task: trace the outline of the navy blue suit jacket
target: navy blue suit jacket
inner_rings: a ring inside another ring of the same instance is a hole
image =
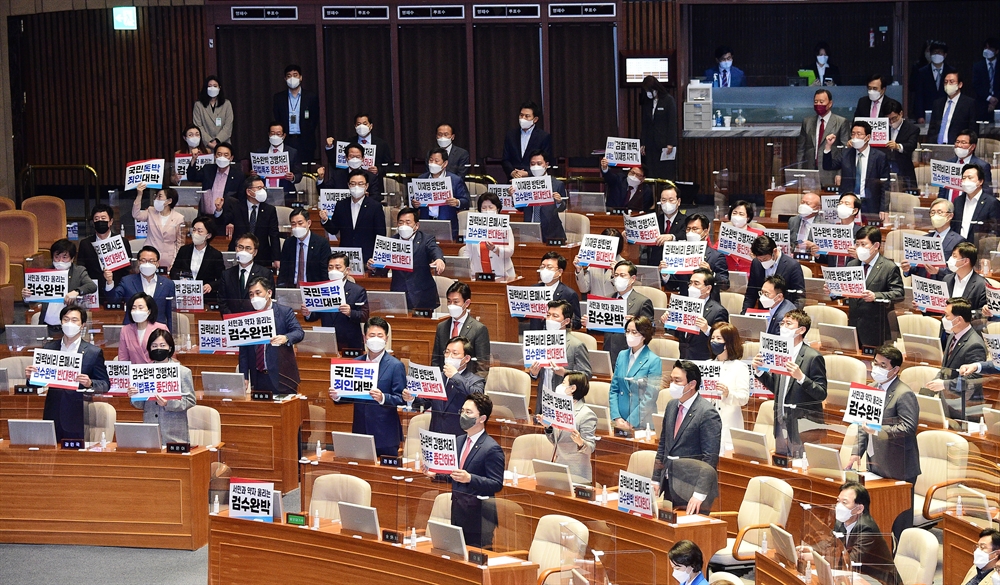
[[[449,205],[439,206],[437,219],[450,221],[452,225],[452,233],[453,241],[457,241],[459,228],[458,221],[458,214],[460,210],[468,210],[470,203],[470,195],[462,177],[459,176],[449,170],[445,170],[445,175],[451,178],[452,188],[454,197],[460,201],[459,207],[453,207]],[[419,208],[420,219],[436,219],[431,217],[429,208],[425,207]],[[427,179],[432,177],[428,171],[417,177],[421,179]]]
[[[975,130],[979,127],[976,123],[976,103],[974,99],[961,92],[950,113],[951,121],[944,144],[953,144],[962,130]],[[932,110],[932,117],[929,122],[927,138],[930,143],[937,143],[948,98],[944,96],[935,100]]]
[[[731,66],[729,72],[729,87],[742,87],[746,85],[745,74],[741,69]],[[720,85],[722,81],[722,71],[719,65],[705,70],[705,81],[710,84],[713,83],[714,75],[718,73]]]
[[[879,150],[868,147],[864,152],[868,159],[864,187],[865,195],[861,198],[862,206],[862,213],[873,214],[881,212],[888,212],[890,200],[888,189],[889,173],[889,165],[885,154]],[[823,169],[828,170],[841,170],[842,179],[840,186],[840,195],[854,191],[857,159],[857,150],[851,149],[837,149],[823,155]]]
[[[786,280],[787,291],[784,297],[800,308],[799,300],[804,298],[805,284],[801,266],[798,261],[782,253],[777,263],[775,274],[782,276]],[[754,259],[751,265],[750,273],[743,306],[743,314],[749,308],[758,307],[759,293],[766,278],[764,268],[758,260]]]
[[[976,114],[977,120],[989,120],[987,112],[988,106],[987,100],[991,92],[989,77],[989,70],[987,62],[984,58],[976,61],[973,66],[973,87],[975,92],[977,105]],[[1000,60],[994,59],[994,78],[992,86],[992,96],[1000,98]]]
[[[785,314],[795,309],[795,305],[787,299],[784,299],[775,311],[768,324],[767,333],[773,335],[778,335],[780,332],[780,324]]]
[[[525,222],[541,223],[541,232],[543,240],[547,241],[553,239],[565,239],[566,235],[564,227],[558,214],[566,209],[568,200],[564,183],[553,176],[551,180],[553,193],[560,193],[561,201],[552,205],[545,205],[523,208]]]
[[[682,333],[678,335],[680,355],[683,359],[692,360],[708,360],[712,359],[709,346],[709,336],[700,332],[696,334]],[[711,334],[711,326],[720,321],[729,322],[729,313],[721,304],[709,298],[706,303],[703,315],[708,322]]]
[[[985,194],[994,196],[992,182],[991,165],[986,161],[972,154],[966,161],[967,164],[973,164],[977,166],[981,169],[984,178],[983,189]],[[938,197],[950,199],[949,189],[943,188],[939,188]],[[959,161],[958,157],[951,157],[947,162],[955,163]]]
[[[929,63],[918,69],[916,78],[911,80],[911,84],[916,87],[915,94],[915,103],[911,108],[911,118],[916,119],[923,117],[926,110],[932,110],[935,102],[938,98],[946,97],[944,90],[944,77],[949,73],[958,71],[945,61],[940,77],[940,88],[936,85],[931,68],[934,66]],[[929,140],[936,140],[936,135]]]
[[[85,403],[91,400],[92,393],[57,389],[52,388],[46,394],[42,419],[54,421],[57,441],[66,438],[84,438],[84,411]],[[109,389],[109,377],[106,369],[104,356],[100,348],[81,340],[78,352],[83,354],[81,373],[90,376],[92,383],[93,394],[105,394]],[[61,349],[61,340],[54,340],[46,343],[42,349],[58,351]]]
[[[574,329],[579,329],[581,325],[581,310],[579,296],[577,292],[560,281],[556,286],[552,301],[565,300],[570,303],[574,311],[571,328]],[[545,319],[529,319],[527,330],[543,330],[545,327]],[[541,282],[532,286],[544,286]]]
[[[532,131],[523,154],[521,152],[521,134],[522,130],[518,128],[508,131],[505,137],[501,164],[509,180],[512,171],[516,169],[528,171],[530,166],[530,154],[536,150],[543,150],[547,156],[547,160],[553,160],[553,151],[550,134],[536,125]]]
[[[413,272],[394,270],[390,287],[390,291],[405,292],[409,309],[435,309],[439,303],[437,288],[429,266],[431,262],[439,259],[443,260],[444,256],[434,237],[426,234],[418,230],[412,237],[413,245]],[[393,238],[400,239],[397,234]]]
[[[321,327],[335,327],[338,348],[342,353],[345,348],[363,350],[365,346],[361,326],[368,320],[370,313],[366,289],[350,281],[345,281],[345,303],[351,306],[351,315],[347,316],[340,312],[312,312],[304,320],[308,322],[320,321]]]
[[[978,202],[973,213],[972,222],[966,235],[968,240],[974,242],[976,234],[981,231],[986,233],[995,231],[1000,220],[1000,202],[994,197],[986,193],[984,188],[978,198]],[[965,211],[965,205],[968,198],[968,194],[964,193],[954,201],[955,209],[951,227],[961,235],[962,223]]]
[[[654,204],[654,198],[652,186],[648,184],[642,184],[633,191],[631,198],[628,197],[627,172],[614,172],[610,169],[602,173],[606,186],[606,207],[611,208],[626,208],[631,211],[647,213],[653,210]]]
[[[354,247],[361,248],[365,264],[373,255],[375,236],[379,235],[386,236],[386,226],[385,217],[382,205],[369,195],[363,198],[356,223],[354,223],[351,210],[351,199],[343,199],[335,206],[333,214],[323,226],[327,232],[338,237],[338,247]]]
[[[380,405],[373,400],[364,400],[344,399],[354,403],[352,433],[373,435],[378,454],[397,455],[402,435],[401,426],[396,407],[405,404],[401,394],[406,387],[406,371],[401,361],[386,352],[380,359],[377,386],[384,396],[384,402]],[[367,361],[367,354],[356,358],[356,361]]]
[[[270,307],[274,311],[276,334],[286,336],[288,340],[285,345],[274,346],[269,343],[265,345],[265,357],[266,373],[256,370],[256,346],[240,346],[239,357],[239,371],[250,381],[253,388],[284,394],[296,394],[300,381],[299,372],[293,348],[294,344],[301,342],[304,337],[304,332],[292,309],[273,302]]]
[[[172,331],[172,319],[175,294],[175,286],[173,281],[162,275],[156,275],[157,284],[153,297],[157,307],[157,317],[156,321],[165,325]],[[109,294],[110,300],[119,300],[127,302],[133,295],[144,291],[140,274],[133,274],[125,277]],[[126,312],[123,323],[128,324],[132,323],[131,316]]]
[[[426,400],[431,412],[429,431],[454,435],[464,435],[465,431],[460,427],[460,414],[465,402],[470,394],[484,392],[485,380],[471,371],[467,365],[466,369],[451,378],[445,378],[445,388],[448,400]]]

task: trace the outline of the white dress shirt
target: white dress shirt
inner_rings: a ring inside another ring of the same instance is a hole
[[[983,191],[981,188],[978,192],[972,195],[968,195],[965,204],[962,222],[961,234],[963,238],[969,239],[968,238],[974,213],[979,201],[979,199]]]
[[[520,138],[521,146],[521,156],[524,156],[532,133],[535,126],[533,125],[526,130],[521,130]]]
[[[205,249],[199,250],[197,246],[195,246],[192,251],[190,266],[190,270],[192,274],[192,279],[197,279],[204,257]],[[207,243],[205,247],[207,249]]]
[[[871,149],[866,144],[865,148],[857,152],[856,156],[860,156],[857,163],[856,173],[860,174],[860,189],[857,195],[861,198],[865,198],[866,188],[867,168],[871,154]]]
[[[152,297],[155,293],[157,282],[157,276],[155,273],[152,278],[148,279],[144,276],[140,274],[140,278],[142,282],[144,293]]]
[[[955,275],[956,277],[954,281],[951,297],[964,297],[967,285],[969,284],[972,275],[974,271],[971,270],[964,278],[959,277],[957,273]]]
[[[66,339],[64,336],[61,342],[60,351],[71,353],[78,353],[79,351],[82,340],[82,335],[78,335],[76,340],[68,345],[66,343]]]

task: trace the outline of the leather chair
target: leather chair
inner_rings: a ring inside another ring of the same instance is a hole
[[[530,401],[531,393],[531,379],[528,373],[524,371],[508,367],[501,367],[495,366],[490,368],[486,381],[484,390],[486,394],[493,392],[516,393],[528,397]]]
[[[736,314],[738,315],[742,313],[742,309],[745,298],[745,294],[727,291],[721,291],[720,293],[721,303],[731,315]]]
[[[680,359],[679,350],[679,341],[672,339],[668,339],[664,337],[654,337],[649,344],[649,348],[653,353],[662,358],[667,358]]]
[[[580,521],[565,515],[546,515],[539,519],[528,555],[528,561],[539,565],[538,584],[554,584],[563,582],[560,575],[568,576],[568,571],[572,571],[575,562],[583,559],[589,542],[589,529]]]
[[[939,544],[936,538],[931,532],[917,528],[908,528],[902,532],[896,548],[894,559],[894,565],[904,585],[928,585],[933,583],[938,558]]]
[[[411,418],[408,425],[405,440],[403,457],[411,461],[421,458],[420,429],[429,430],[429,426],[431,417],[431,413],[425,412]]]
[[[336,521],[340,519],[339,502],[345,502],[365,506],[371,506],[371,487],[368,482],[357,477],[345,474],[333,473],[320,476],[316,479],[313,485],[312,495],[308,510],[310,515],[318,511],[321,517]]]
[[[666,293],[660,289],[647,286],[637,285],[632,288],[637,292],[650,299],[654,307],[667,308],[669,305],[668,297]]]
[[[943,430],[927,430],[917,434],[917,440],[921,473],[917,478],[914,489],[913,523],[915,527],[924,527],[934,523],[948,507],[947,490],[940,490],[954,481],[961,481],[966,473],[969,444],[966,439],[955,433]]]
[[[635,451],[630,455],[628,465],[626,471],[635,474],[645,477],[652,477],[654,469],[655,461],[657,452],[653,450],[643,449]]]
[[[84,419],[85,431],[84,429],[85,441],[93,443],[99,442],[103,433],[108,442],[114,442],[115,426],[117,416],[116,409],[110,403],[104,402],[85,402]]]
[[[217,446],[222,443],[221,432],[221,418],[219,412],[214,408],[203,405],[196,405],[187,410],[187,415],[189,435],[189,440],[192,446],[203,446],[208,447]]]
[[[516,470],[519,475],[535,475],[532,460],[537,459],[548,461],[552,459],[554,447],[542,433],[520,435],[514,439],[508,459],[507,469],[511,471]]]
[[[751,430],[754,432],[763,433],[765,437],[767,448],[770,452],[775,449],[774,430],[774,419],[773,414],[774,404],[774,400],[767,400],[759,405],[757,415],[753,426]]]
[[[714,554],[709,562],[710,567],[728,568],[753,566],[756,552],[760,551],[761,531],[769,528],[772,523],[782,527],[786,524],[792,504],[793,490],[785,481],[776,478],[759,476],[750,479],[738,512],[714,512],[711,516],[722,518],[736,516],[738,529],[737,538],[727,538],[727,546]]]
[[[67,237],[67,217],[65,201],[60,198],[43,195],[26,198],[22,203],[22,210],[34,214],[38,220],[38,245],[40,249],[48,250],[54,242]]]

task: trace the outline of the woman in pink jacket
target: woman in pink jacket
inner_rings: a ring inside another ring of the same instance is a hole
[[[170,269],[178,251],[186,242],[186,232],[183,215],[173,210],[179,201],[179,194],[172,188],[160,189],[156,191],[151,206],[142,210],[142,199],[146,186],[144,182],[137,186],[138,194],[134,203],[132,213],[134,220],[148,222],[146,244],[157,249],[160,254],[159,266]]]
[[[132,317],[132,323],[123,326],[120,335],[118,360],[144,364],[152,362],[147,350],[147,342],[151,333],[156,329],[168,330],[165,325],[156,321],[158,316],[156,303],[152,297],[144,293],[136,293],[127,301],[126,309]]]

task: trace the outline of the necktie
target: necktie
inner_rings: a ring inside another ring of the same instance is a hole
[[[988,67],[989,87],[990,87],[989,94],[990,96],[994,96],[995,65],[995,61],[988,63]]]
[[[678,410],[677,417],[675,423],[673,435],[675,439],[682,424],[684,413],[684,409],[683,405],[678,405]]]
[[[240,272],[241,292],[241,293],[246,290],[246,279],[247,269],[243,268],[242,268]]]
[[[456,320],[453,323],[452,332],[452,336],[453,338],[458,336],[459,335],[460,327],[460,322]]]
[[[863,154],[859,152],[857,156],[856,162],[855,177],[855,185],[854,192],[860,196],[863,197],[861,190],[862,180],[862,172]]]
[[[965,163],[964,159],[959,159],[959,164],[963,164],[964,165]]]
[[[944,114],[941,121],[941,125],[938,136],[937,140],[938,144],[945,144],[946,133],[950,112],[952,105],[952,100],[948,100]]]
[[[728,74],[727,70],[723,70],[722,73],[722,87],[729,87]]]
[[[630,201],[632,197],[633,191],[633,187],[630,185],[627,190],[626,201],[625,200],[626,207]]]
[[[951,355],[954,350],[956,346],[958,341],[958,337],[954,335],[951,337],[953,337],[952,341],[949,345],[948,351],[946,356],[946,360],[951,357]]]
[[[258,372],[266,372],[265,353],[265,345],[256,345],[256,368]]]
[[[870,263],[863,264],[864,268],[864,273],[866,282],[870,271],[871,265]]]
[[[467,437],[462,453],[459,467],[464,469],[467,458],[471,449],[472,443],[471,437]]]
[[[870,117],[874,118],[878,117],[879,107],[879,101],[873,101],[872,104],[871,108]]]
[[[817,168],[819,167],[819,163],[820,153],[822,152],[825,139],[825,119],[820,117],[820,123],[817,141],[816,154],[816,158]]]
[[[249,220],[250,226],[250,230],[251,232],[255,231],[257,220],[257,210],[258,206],[253,204]]]
[[[670,219],[665,218],[665,228],[664,233],[669,233],[671,228],[672,223]]]
[[[941,82],[940,77],[940,73],[941,69],[936,68],[932,68],[932,71],[934,75],[934,78],[936,89],[939,90],[941,89],[940,84]]]
[[[306,275],[306,253],[305,242],[300,242],[300,248],[298,262],[298,279],[297,283],[307,282]]]
[[[481,272],[488,274],[493,272],[489,253],[489,249],[485,241],[481,241],[479,244],[480,259],[481,265]]]

